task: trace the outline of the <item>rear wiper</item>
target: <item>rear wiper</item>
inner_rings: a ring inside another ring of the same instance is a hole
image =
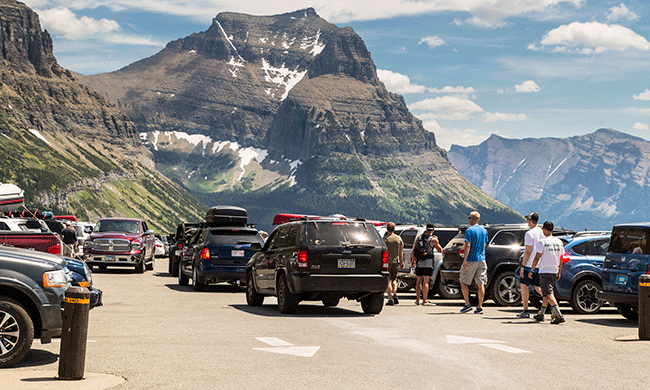
[[[357,244],[345,243],[343,244],[345,248],[359,248],[374,247],[374,245],[368,244]]]

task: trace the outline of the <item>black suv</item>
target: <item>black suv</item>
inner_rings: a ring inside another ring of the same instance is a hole
[[[16,364],[28,353],[34,338],[40,338],[42,344],[50,343],[52,337],[60,336],[62,324],[62,306],[65,291],[69,286],[71,281],[65,260],[61,257],[44,253],[14,248],[2,247],[0,251],[0,367],[8,367]]]
[[[326,219],[310,220],[306,218],[301,220],[282,224],[274,229],[261,251],[255,254],[247,264],[246,273],[247,303],[251,306],[261,306],[265,296],[277,296],[278,306],[281,313],[295,313],[301,300],[322,301],[325,306],[336,306],[343,297],[359,301],[365,314],[379,314],[383,307],[383,295],[388,283],[388,258],[386,246],[373,224],[362,220],[348,220]]]
[[[485,254],[487,266],[488,283],[486,287],[486,298],[491,297],[498,306],[516,306],[521,304],[521,292],[515,274],[520,258],[524,251],[524,237],[529,228],[527,224],[486,224],[482,226],[488,231],[488,243],[485,249]],[[458,235],[451,240],[443,249],[443,260],[440,274],[444,285],[449,288],[460,288],[459,275],[463,260],[462,253],[465,241],[464,236],[467,225],[459,230]],[[576,232],[560,228],[555,228],[553,235],[560,238],[571,236]],[[470,292],[476,292],[477,288],[474,281],[470,287]]]

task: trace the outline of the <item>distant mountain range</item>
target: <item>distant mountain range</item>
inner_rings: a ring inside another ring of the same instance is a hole
[[[362,39],[350,27],[340,28],[321,19],[312,8],[287,14],[271,16],[254,16],[232,13],[219,13],[208,30],[171,42],[159,53],[111,73],[88,76],[75,76],[132,118],[142,139],[152,152],[158,169],[191,192],[206,204],[235,204],[246,207],[256,222],[270,221],[274,213],[291,211],[325,215],[335,213],[379,219],[453,224],[465,223],[469,210],[477,209],[491,222],[511,222],[523,220],[518,213],[487,195],[460,175],[448,161],[445,151],[437,146],[434,134],[426,131],[419,120],[410,113],[402,97],[388,92],[377,76],[375,65]]]
[[[577,229],[610,229],[615,223],[650,221],[650,204],[646,202],[650,194],[650,142],[621,132],[609,129],[599,129],[595,133],[567,138],[507,139],[494,135],[479,145],[467,147],[452,145],[448,154],[450,160],[462,175],[487,193],[523,214],[535,211],[540,214],[540,221],[549,220],[565,227]]]
[[[59,66],[52,52],[52,40],[47,32],[41,30],[38,15],[22,3],[12,0],[0,0],[0,41],[2,60],[0,67],[0,154],[0,182],[16,183],[25,191],[26,205],[33,210],[52,210],[56,213],[73,213],[81,220],[95,221],[98,217],[117,216],[145,218],[158,232],[172,231],[177,223],[183,220],[201,218],[205,207],[178,185],[165,177],[155,169],[151,153],[139,140],[136,127],[125,114],[110,105],[91,89],[75,80],[71,72]]]

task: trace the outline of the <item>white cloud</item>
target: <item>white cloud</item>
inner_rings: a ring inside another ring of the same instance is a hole
[[[470,100],[453,96],[445,96],[432,99],[427,99],[413,103],[408,107],[412,110],[423,111],[428,112],[424,114],[416,115],[422,119],[431,119],[462,120],[469,119],[471,114],[483,112],[485,110]]]
[[[49,32],[56,36],[60,36],[72,40],[76,40],[109,33],[121,30],[119,25],[115,20],[103,19],[99,20],[85,16],[79,18],[71,11],[67,8],[58,7],[56,8],[35,11],[39,14],[40,19]]]
[[[525,114],[521,114],[503,113],[496,112],[494,113],[485,113],[485,117],[484,122],[497,122],[501,121],[506,122],[514,122],[523,121],[527,120],[527,116]]]
[[[645,91],[637,95],[633,95],[633,98],[636,100],[643,100],[645,101],[650,100],[650,91],[649,89],[645,89]]]
[[[636,33],[630,29],[619,25],[610,25],[597,22],[590,22],[584,23],[578,22],[574,22],[568,25],[562,25],[550,31],[544,36],[539,43],[545,47],[553,47],[552,51],[559,52],[575,52],[584,54],[601,53],[610,50],[616,50],[621,51],[632,48],[644,51],[650,50],[650,43],[642,36]],[[529,45],[528,49],[535,50],[535,45]]]
[[[435,131],[437,145],[444,149],[449,150],[452,144],[463,146],[471,146],[480,144],[487,139],[490,135],[483,134],[475,129],[449,129],[441,127]]]
[[[515,85],[515,88],[516,92],[527,93],[533,92],[537,92],[541,89],[540,88],[533,80],[528,80],[519,85]]]
[[[386,87],[389,91],[400,94],[419,93],[426,91],[426,87],[411,83],[409,77],[405,75],[387,70],[377,69],[377,74],[380,80],[384,83]]]
[[[446,43],[444,40],[436,35],[432,36],[428,36],[423,38],[419,41],[419,44],[425,43],[432,49],[438,46],[445,45]]]
[[[625,4],[621,3],[620,6],[615,6],[609,9],[609,13],[605,19],[609,22],[615,22],[622,18],[626,19],[631,21],[639,19],[639,16],[635,13],[629,10]]]
[[[633,128],[637,130],[641,130],[650,131],[650,126],[647,124],[636,122],[635,124],[634,122]]]
[[[472,87],[468,87],[466,88],[462,86],[458,86],[454,87],[450,86],[446,86],[441,89],[437,88],[428,88],[428,91],[434,93],[456,93],[465,94],[474,93],[475,89]]]

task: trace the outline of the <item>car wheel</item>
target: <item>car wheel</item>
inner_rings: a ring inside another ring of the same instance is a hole
[[[177,272],[178,280],[178,284],[182,286],[187,286],[189,283],[189,278],[183,274],[181,267],[182,267],[181,262],[178,263]]]
[[[367,296],[361,299],[361,305],[364,313],[369,314],[379,314],[383,308],[384,300],[384,292],[378,292],[376,293],[372,293]]]
[[[139,274],[143,274],[145,270],[145,258],[146,260],[145,252],[143,252],[140,258],[140,259],[139,263],[135,266],[135,272]]]
[[[263,305],[264,296],[257,292],[255,287],[253,278],[252,271],[246,273],[246,298],[248,306],[258,307]]]
[[[637,321],[638,319],[638,309],[635,307],[631,305],[627,304],[616,304],[617,311],[624,317],[629,320],[632,320]]]
[[[592,280],[583,280],[573,290],[571,295],[570,302],[571,306],[576,313],[583,314],[593,314],[598,312],[602,306],[604,302],[597,297],[597,293],[600,288],[600,284]]]
[[[324,298],[322,301],[323,305],[327,307],[334,307],[338,306],[339,302],[340,302],[340,298]]]
[[[499,274],[494,282],[491,295],[496,304],[502,306],[517,306],[521,304],[521,292],[517,285],[515,275],[513,271],[506,271]]]
[[[178,275],[179,269],[179,264],[180,260],[175,257],[177,256],[172,256],[174,257],[170,257],[171,271],[171,275],[175,277],[179,276]]]
[[[173,277],[173,256],[170,255],[168,259],[168,273],[172,275]]]
[[[151,259],[151,262],[146,264],[146,269],[149,270],[154,270],[155,263],[155,259]]]
[[[24,358],[31,348],[34,336],[34,326],[32,321],[27,312],[20,303],[8,298],[0,297],[0,367],[9,367],[14,365]]]
[[[200,281],[199,278],[198,270],[196,266],[192,266],[192,287],[194,291],[205,291],[206,287],[206,284]]]
[[[401,278],[399,277],[398,276],[396,280],[397,286],[397,291],[401,293],[405,293],[410,291],[412,288],[412,286]]]
[[[299,302],[299,298],[296,294],[292,294],[289,290],[285,275],[283,273],[278,280],[277,295],[278,307],[281,313],[286,314],[292,314],[296,312],[298,307]]]
[[[458,289],[450,287],[445,286],[439,277],[435,285],[438,293],[441,298],[448,299],[458,299],[462,298],[462,292]]]

